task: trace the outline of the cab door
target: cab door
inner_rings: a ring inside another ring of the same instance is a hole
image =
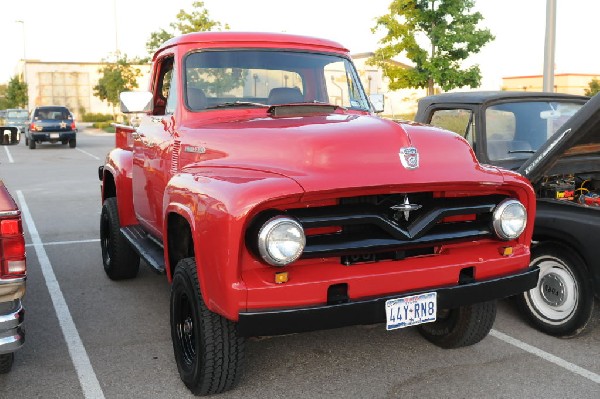
[[[153,83],[154,103],[154,109],[151,115],[144,115],[134,137],[132,178],[133,198],[136,215],[142,226],[149,232],[158,238],[162,240],[163,208],[163,197],[166,185],[171,176],[171,156],[175,133],[173,116],[177,97],[177,81],[174,66],[174,54],[167,54],[156,62],[156,77]]]

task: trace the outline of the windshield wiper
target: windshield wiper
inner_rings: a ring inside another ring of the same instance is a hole
[[[532,154],[536,152],[533,150],[509,150],[508,152],[509,154],[522,153],[530,153]]]
[[[271,106],[265,104],[253,102],[239,101],[235,101],[233,102],[228,102],[222,103],[215,105],[206,107],[205,109],[227,108],[228,107],[250,106],[260,107],[267,108]]]

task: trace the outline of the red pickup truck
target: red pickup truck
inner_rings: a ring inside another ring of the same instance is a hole
[[[104,268],[109,278],[116,280],[136,277],[140,258],[171,281],[170,318],[175,358],[181,378],[194,394],[210,394],[232,389],[242,370],[245,337],[283,334],[361,324],[381,323],[388,330],[416,325],[424,337],[442,348],[453,348],[477,343],[487,335],[496,317],[496,299],[520,293],[535,286],[539,270],[528,267],[536,197],[530,184],[517,173],[479,164],[467,142],[453,133],[417,124],[399,123],[377,117],[346,49],[333,41],[284,34],[208,32],[188,34],[168,41],[155,53],[149,91],[122,93],[122,112],[137,113],[130,125],[117,125],[116,145],[98,171],[102,182],[101,243]]]
[[[21,300],[25,293],[26,268],[25,249],[25,244],[20,212],[14,200],[8,192],[2,181],[0,179],[0,373],[6,373],[10,371],[14,358],[14,352],[21,348],[24,343],[24,331],[22,326],[24,311]]]

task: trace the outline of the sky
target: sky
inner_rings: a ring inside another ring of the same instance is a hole
[[[2,58],[0,65],[0,82],[6,82],[14,75],[19,60],[23,58],[45,61],[98,62],[106,58],[117,49],[130,57],[147,55],[145,45],[151,33],[163,28],[168,30],[180,9],[191,10],[192,0],[51,0],[21,0],[3,8],[0,18],[0,27],[3,39]],[[371,52],[378,48],[383,32],[372,32],[377,17],[386,14],[391,0],[370,0],[362,2],[348,2],[317,0],[290,1],[286,0],[205,0],[204,4],[212,19],[229,24],[231,31],[255,31],[284,32],[326,38],[339,42],[353,53]],[[482,89],[500,89],[502,77],[512,76],[541,75],[543,70],[546,0],[475,0],[475,10],[481,12],[484,18],[481,25],[490,29],[496,38],[479,53],[469,58],[466,65],[478,64],[482,68]],[[598,35],[595,16],[600,15],[600,0],[557,0],[555,73],[573,73],[600,74],[600,54],[596,45]]]

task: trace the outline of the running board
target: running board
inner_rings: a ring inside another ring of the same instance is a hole
[[[160,274],[165,274],[164,249],[163,245],[144,231],[139,225],[133,225],[129,226],[123,227],[120,230],[125,238],[144,261],[156,272]]]

